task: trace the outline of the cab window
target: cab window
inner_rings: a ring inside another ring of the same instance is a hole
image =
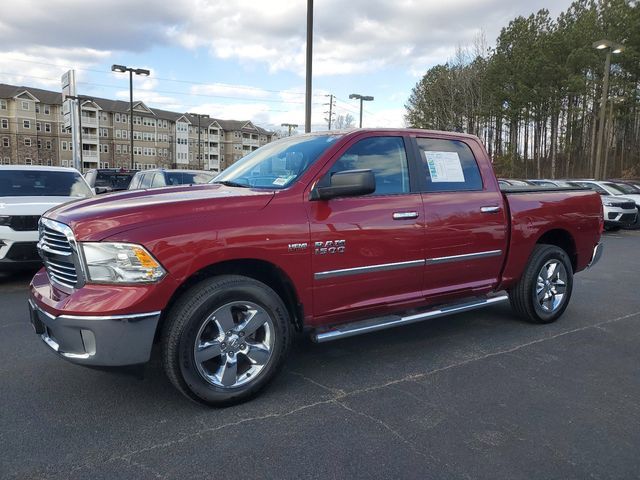
[[[477,191],[483,188],[482,180],[476,160],[471,150],[467,144],[461,141],[453,140],[422,138],[416,138],[423,170],[426,183],[426,191],[431,192],[462,191]]]
[[[383,195],[409,193],[410,189],[407,157],[403,137],[371,137],[359,141],[348,149],[334,164],[330,171],[331,175],[338,172],[361,169],[369,169],[374,173],[376,184],[376,191],[371,195]]]

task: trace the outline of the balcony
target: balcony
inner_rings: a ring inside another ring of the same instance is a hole
[[[82,139],[83,143],[97,144],[98,142],[98,135],[94,134],[87,134],[83,133],[82,135]]]
[[[243,145],[259,145],[259,140],[257,139],[247,138],[243,138],[242,141]]]
[[[97,127],[98,125],[98,119],[97,117],[93,117],[82,115],[81,118],[81,123],[83,127]]]
[[[97,160],[98,156],[98,151],[96,150],[83,150],[82,153],[83,160]]]

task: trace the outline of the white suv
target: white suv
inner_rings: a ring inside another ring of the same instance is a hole
[[[93,196],[93,192],[79,172],[71,168],[44,167],[38,166],[17,166],[0,166],[0,269],[18,266],[35,265],[40,262],[36,247],[38,239],[38,223],[40,216],[52,207],[74,200]]]
[[[611,182],[605,181],[583,180],[575,180],[567,183],[578,186],[590,188],[600,194],[603,202],[605,227],[609,230],[617,230],[622,227],[626,227],[634,225],[638,222],[638,211],[640,211],[640,195],[624,193],[620,187]]]

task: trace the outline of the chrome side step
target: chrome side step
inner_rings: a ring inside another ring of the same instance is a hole
[[[376,331],[419,322],[430,318],[434,318],[468,311],[481,308],[508,300],[508,296],[503,294],[496,296],[483,298],[463,303],[453,304],[424,312],[403,317],[396,315],[375,318],[337,326],[328,330],[316,331],[312,333],[311,337],[314,342],[321,343]]]

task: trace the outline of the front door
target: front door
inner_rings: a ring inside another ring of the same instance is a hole
[[[409,161],[403,136],[371,136],[349,145],[320,176],[329,175],[344,170],[369,169],[373,171],[376,181],[376,191],[369,195],[307,202],[310,224],[314,293],[314,316],[323,322],[346,321],[410,303],[421,297],[424,256],[424,223],[422,199],[418,189],[411,187]]]

